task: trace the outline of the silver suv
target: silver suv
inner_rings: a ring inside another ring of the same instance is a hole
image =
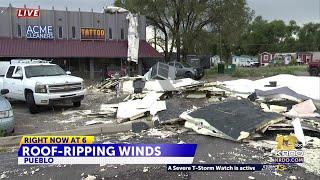
[[[203,68],[196,68],[186,63],[182,62],[172,61],[173,62],[169,62],[168,65],[173,66],[176,68],[176,77],[191,78],[195,79],[199,79],[203,77],[204,73],[203,72]]]

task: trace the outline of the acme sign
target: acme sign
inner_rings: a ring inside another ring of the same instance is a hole
[[[32,9],[20,8],[22,9],[17,9],[17,17],[20,18],[36,17],[39,17],[40,15],[40,10],[38,9]]]
[[[28,25],[26,29],[26,35],[27,39],[54,39],[54,37],[53,26],[49,25],[45,26],[32,25]]]

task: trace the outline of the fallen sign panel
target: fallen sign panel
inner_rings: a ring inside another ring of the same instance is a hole
[[[245,138],[249,136],[250,134],[260,130],[266,126],[275,123],[280,122],[284,119],[282,116],[276,113],[267,112],[263,112],[260,108],[256,106],[248,100],[232,100],[221,103],[215,104],[211,104],[205,107],[201,108],[189,113],[184,113],[180,115],[180,118],[187,120],[185,126],[192,129],[201,134],[214,136],[228,139],[233,140],[240,140]]]

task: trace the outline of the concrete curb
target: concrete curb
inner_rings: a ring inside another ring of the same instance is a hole
[[[152,122],[150,121],[140,120],[138,121],[131,121],[119,124],[106,124],[94,125],[71,130],[62,131],[48,132],[21,135],[4,137],[0,138],[0,147],[17,146],[18,146],[23,135],[24,136],[49,136],[68,135],[72,136],[81,135],[83,136],[88,135],[95,135],[100,134],[115,133],[131,131],[136,132],[140,132],[141,130],[145,130],[154,127]]]

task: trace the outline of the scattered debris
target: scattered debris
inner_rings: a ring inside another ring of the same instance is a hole
[[[306,144],[306,143],[303,131],[301,126],[300,119],[297,118],[292,121],[292,125],[294,126],[294,132],[296,137],[303,145],[304,147]]]
[[[92,111],[90,110],[73,110],[69,111],[64,111],[63,110],[62,115],[69,115],[73,114],[86,115],[92,113]]]
[[[157,129],[153,128],[151,129],[149,129],[147,134],[149,135],[147,136],[157,136],[162,138],[166,138],[174,135],[176,134],[171,131],[167,131],[163,130],[161,131]]]
[[[306,142],[308,147],[309,146],[311,148],[320,148],[320,139],[316,137],[305,136]]]
[[[96,180],[96,177],[93,175],[88,174],[86,178],[83,179],[85,180]]]
[[[149,167],[144,167],[143,170],[144,174],[145,173],[149,171]]]
[[[105,124],[112,123],[112,121],[97,120],[89,120],[91,121],[86,121],[85,124],[86,126],[90,125],[101,124]]]
[[[143,76],[147,79],[145,80],[156,79],[160,79],[164,80],[166,79],[170,79],[174,80],[175,78],[175,71],[176,71],[174,66],[170,66],[166,64],[159,62],[150,68],[150,70]]]
[[[192,129],[201,134],[209,135],[233,140],[242,139],[249,136],[249,134],[255,133],[255,132],[260,130],[266,126],[278,122],[283,121],[283,118],[279,115],[275,113],[267,113],[262,111],[249,101],[247,100],[232,100],[224,102],[215,104],[211,104],[203,108],[200,108],[190,113],[185,113],[181,114],[180,118],[187,120],[185,126]]]
[[[287,87],[291,90],[298,94],[308,97],[308,99],[319,100],[320,100],[320,84],[319,77],[302,76],[298,76],[283,74],[282,74],[270,77],[261,79],[254,81],[246,79],[241,79],[230,81],[226,81],[220,84],[224,84],[224,88],[230,90],[230,91],[245,94],[249,94],[254,93],[256,89],[264,91],[268,90],[277,89],[283,87]],[[277,83],[277,87],[265,87],[265,85],[269,84],[270,81],[276,81]]]
[[[292,180],[296,180],[298,178],[295,176],[289,176],[289,179]]]
[[[319,138],[320,128],[320,117],[318,108],[320,103],[320,82],[318,77],[313,77],[286,75],[279,75],[254,81],[243,79],[221,82],[210,82],[198,81],[188,78],[175,80],[167,65],[159,63],[143,76],[115,78],[107,79],[98,85],[91,87],[101,92],[117,94],[122,93],[116,101],[107,101],[113,104],[102,104],[98,110],[80,110],[66,111],[61,114],[66,115],[79,116],[83,118],[95,118],[86,120],[85,125],[113,122],[113,120],[119,123],[140,118],[151,121],[160,127],[147,130],[146,124],[141,123],[134,124],[133,132],[139,132],[143,130],[146,135],[162,138],[172,137],[182,132],[195,133],[243,142],[249,142],[249,146],[262,150],[267,156],[272,157],[271,151],[276,148],[277,142],[270,140],[269,132],[273,131],[284,136],[293,132],[296,137],[303,145],[302,149],[305,155],[305,162],[302,166],[311,172],[320,173],[318,160],[320,162],[319,154],[320,142]],[[119,137],[120,142],[138,136],[135,134],[124,134]],[[150,167],[144,167],[142,172],[148,172]],[[178,138],[176,142],[180,144],[186,143]],[[256,179],[252,175],[247,179]],[[275,172],[278,177],[282,174]],[[199,163],[206,163],[202,159]],[[208,157],[213,158],[209,152]]]
[[[262,109],[266,112],[271,112],[282,113],[287,111],[287,107],[275,105],[272,105],[268,106],[268,105],[264,103],[260,103],[262,104],[260,105]]]
[[[298,117],[302,118],[315,117],[320,117],[320,114],[315,112],[317,109],[313,103],[313,102],[310,98],[309,100],[302,102],[298,104],[292,106],[292,108],[289,112],[285,113],[286,116],[291,117]]]
[[[255,92],[257,98],[262,99],[266,101],[271,101],[285,99],[297,102],[301,102],[301,101],[309,99],[309,97],[299,94],[292,90],[287,87],[276,88],[278,89],[267,90],[265,91],[256,89]]]
[[[197,99],[206,98],[206,94],[204,93],[194,93],[193,94],[189,94],[185,97],[187,98],[192,99]]]
[[[3,179],[8,178],[6,174],[4,172],[0,177],[0,179]]]
[[[273,172],[276,176],[280,176],[281,177],[283,175],[277,172],[278,171],[273,171]]]

